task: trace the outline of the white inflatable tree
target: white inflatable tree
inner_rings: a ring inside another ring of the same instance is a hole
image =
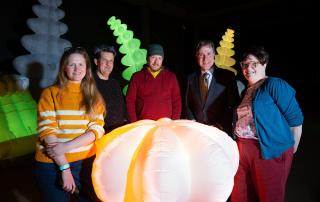
[[[24,48],[30,52],[30,54],[16,57],[13,62],[15,69],[22,75],[27,77],[33,82],[38,81],[38,88],[44,88],[54,83],[56,79],[59,67],[59,61],[63,52],[66,47],[71,47],[71,42],[59,37],[67,32],[68,26],[58,21],[66,15],[64,11],[58,8],[62,4],[62,0],[38,0],[41,4],[33,5],[32,10],[39,18],[31,18],[27,20],[27,24],[30,29],[36,33],[32,35],[26,35],[21,38],[21,42]]]

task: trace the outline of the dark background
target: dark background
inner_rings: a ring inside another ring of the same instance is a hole
[[[299,101],[303,103],[303,107],[313,107],[314,103],[318,103],[319,97],[315,91],[320,85],[320,70],[313,49],[317,49],[316,42],[317,41],[314,7],[311,0],[302,1],[276,0],[231,0],[227,1],[205,0],[190,1],[178,0],[97,0],[89,1],[65,0],[59,8],[66,13],[64,18],[59,21],[68,25],[68,32],[60,37],[70,41],[75,46],[85,47],[89,52],[93,50],[94,46],[101,43],[105,43],[119,47],[115,37],[107,24],[107,20],[112,16],[118,18],[134,32],[134,37],[142,41],[141,48],[146,48],[149,43],[160,43],[164,46],[165,52],[164,65],[176,73],[183,89],[185,76],[196,69],[194,51],[197,41],[201,39],[210,39],[218,46],[222,36],[228,28],[235,30],[234,50],[236,55],[232,57],[238,60],[244,49],[251,44],[263,44],[270,54],[270,62],[267,69],[268,75],[280,77],[288,81],[297,91]],[[1,7],[0,18],[2,27],[0,35],[0,72],[9,73],[15,72],[12,61],[15,57],[30,53],[22,47],[20,41],[21,37],[28,34],[35,34],[26,25],[27,19],[37,17],[32,10],[32,5],[39,4],[37,0],[11,0]],[[121,77],[121,73],[125,68],[119,61],[124,55],[118,54],[116,65],[113,75],[121,82],[125,82]],[[238,62],[234,67],[239,70]],[[242,80],[240,70],[238,76]],[[309,100],[312,105],[306,104]]]
[[[90,51],[98,44],[103,43],[114,45],[119,48],[115,37],[107,24],[107,20],[113,15],[134,32],[134,37],[142,41],[141,48],[146,48],[149,43],[160,43],[164,46],[165,52],[164,65],[177,74],[183,93],[186,75],[196,69],[194,48],[199,39],[209,39],[214,41],[217,47],[222,36],[228,28],[235,30],[235,45],[233,49],[237,54],[232,57],[238,60],[244,49],[251,44],[263,44],[270,54],[270,61],[267,70],[268,75],[282,78],[289,82],[297,91],[297,98],[304,113],[305,119],[304,129],[300,147],[295,159],[292,172],[288,182],[288,192],[287,201],[320,201],[316,191],[320,191],[317,184],[320,179],[319,174],[319,166],[314,166],[319,157],[319,153],[316,149],[319,143],[319,105],[320,69],[317,55],[316,57],[318,36],[315,30],[319,23],[315,24],[316,12],[314,3],[310,0],[301,1],[277,0],[199,0],[195,1],[173,0],[93,0],[89,1],[75,0],[65,0],[59,8],[65,12],[65,17],[59,20],[68,26],[68,32],[60,37],[70,41],[75,46],[81,46]],[[5,74],[16,73],[11,62],[15,57],[30,53],[22,47],[20,41],[21,37],[28,34],[35,34],[26,25],[27,19],[37,17],[32,10],[32,5],[39,4],[37,0],[10,0],[0,7],[0,22],[1,26],[0,39],[0,73]],[[34,194],[34,183],[31,173],[31,157],[25,157],[21,160],[15,160],[2,162],[1,173],[7,181],[0,180],[1,189],[0,200],[3,193],[13,201],[36,201],[38,196]],[[125,67],[121,65],[120,60],[124,55],[118,53],[113,75],[123,86],[125,82],[120,76]],[[26,200],[15,197],[14,189],[26,194]],[[238,79],[243,80],[238,63],[234,66],[238,71]],[[26,169],[20,173],[21,167]],[[5,192],[1,192],[5,186]]]

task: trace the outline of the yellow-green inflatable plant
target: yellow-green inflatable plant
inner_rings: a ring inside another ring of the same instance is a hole
[[[234,43],[233,45],[234,39],[234,30],[230,29],[227,29],[227,30],[223,36],[222,35],[222,39],[219,43],[220,46],[215,50],[217,50],[217,54],[215,56],[215,62],[216,66],[220,68],[225,69],[232,71],[235,75],[237,75],[237,71],[233,68],[232,67],[236,62],[234,58],[231,57],[236,53],[232,50],[234,47]]]
[[[25,155],[31,153],[35,150],[35,143],[37,136],[37,114],[36,107],[37,105],[30,93],[26,90],[16,90],[15,83],[11,81],[0,79],[0,146],[0,160],[8,159],[16,157]]]
[[[127,68],[122,72],[122,76],[125,80],[130,81],[131,77],[135,72],[140,71],[144,64],[146,64],[146,59],[147,51],[144,49],[140,49],[140,47],[141,43],[139,39],[133,38],[134,34],[132,31],[127,29],[127,25],[126,24],[122,24],[120,19],[116,19],[116,18],[117,17],[113,16],[108,19],[107,23],[110,27],[111,30],[114,30],[113,35],[117,37],[116,42],[120,45],[119,52],[126,55],[121,59],[121,63],[125,66],[127,66]],[[128,86],[129,85],[126,85],[123,90],[123,92],[125,95],[127,90]]]

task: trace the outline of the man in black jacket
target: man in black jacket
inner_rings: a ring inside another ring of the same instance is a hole
[[[106,104],[106,109],[105,126],[104,126],[106,133],[107,133],[114,129],[127,123],[128,123],[125,101],[119,84],[116,79],[110,78],[110,73],[111,75],[114,65],[114,59],[116,55],[116,52],[113,46],[104,45],[100,45],[94,48],[94,62],[97,68],[95,73],[93,72],[97,87],[99,91],[103,97]]]

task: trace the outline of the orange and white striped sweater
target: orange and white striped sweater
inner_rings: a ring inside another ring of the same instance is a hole
[[[83,98],[80,89],[80,84],[69,82],[67,86],[64,89],[60,90],[58,86],[54,85],[47,88],[42,92],[38,105],[38,129],[39,137],[36,144],[36,152],[35,157],[36,161],[42,162],[53,163],[53,160],[43,153],[44,148],[43,143],[44,138],[50,135],[55,135],[58,139],[59,142],[67,142],[79,136],[88,131],[92,131],[95,135],[97,140],[103,136],[104,132],[103,126],[104,124],[104,119],[103,114],[105,109],[103,104],[98,104],[95,108],[96,115],[92,118],[85,114],[85,110],[81,109],[80,104]],[[93,143],[70,150],[65,155],[68,162],[72,162],[88,158],[94,155],[96,151],[95,144]]]

